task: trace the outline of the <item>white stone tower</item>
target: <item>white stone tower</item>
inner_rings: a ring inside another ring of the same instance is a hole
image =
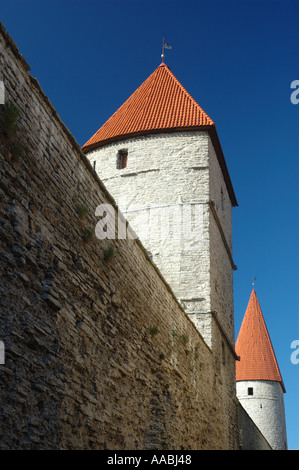
[[[234,355],[233,286],[233,271],[235,267],[232,256],[232,207],[238,205],[214,123],[184,88],[163,62],[94,135],[88,141],[82,148],[100,177],[165,278],[188,315],[196,325],[209,346],[213,349],[213,327],[222,336],[222,344],[216,346],[222,351],[224,364],[226,354]]]
[[[271,447],[275,450],[283,450],[287,449],[287,442],[283,394],[285,393],[285,389],[272,344],[255,291],[253,289],[240,330],[236,344],[236,353],[240,356],[240,360],[236,364],[237,396],[241,404],[251,418],[267,440]]]

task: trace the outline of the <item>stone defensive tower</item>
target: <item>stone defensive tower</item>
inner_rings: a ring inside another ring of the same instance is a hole
[[[236,365],[237,397],[242,405],[256,425],[260,430],[274,450],[283,450],[287,449],[287,443],[284,404],[283,393],[285,393],[285,389],[272,344],[255,291],[253,289],[240,330],[236,344],[236,351],[240,358]]]
[[[232,256],[232,207],[238,205],[214,123],[211,119],[189,94],[166,65],[162,63],[96,133],[82,146],[84,151],[105,185],[116,201],[123,214],[130,223],[186,311],[199,330],[209,346],[213,347],[213,327],[222,333],[222,356],[225,357],[225,344],[234,353],[233,288],[233,271],[235,267]]]

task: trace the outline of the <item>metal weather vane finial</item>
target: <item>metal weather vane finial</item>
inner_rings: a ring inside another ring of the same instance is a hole
[[[164,50],[167,49],[172,49],[172,47],[169,43],[165,42],[165,38],[163,38],[162,48],[162,52],[161,56],[162,60],[162,63],[164,63],[165,53],[164,55]]]
[[[252,284],[254,288],[256,277],[253,276],[253,281]]]

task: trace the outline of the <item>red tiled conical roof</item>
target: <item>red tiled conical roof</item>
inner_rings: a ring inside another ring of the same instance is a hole
[[[133,135],[152,131],[188,128],[193,127],[214,126],[214,122],[203,110],[190,95],[180,83],[166,65],[163,62],[109,119],[86,143],[83,147],[84,149],[117,137]]]
[[[211,138],[225,179],[233,206],[238,205],[219,140],[214,122],[197,103],[185,89],[166,65],[162,63],[103,125],[84,145],[81,149],[86,153],[93,149],[115,141],[131,137],[161,132],[169,132],[189,130],[207,130]]]
[[[259,380],[276,381],[281,383],[284,393],[285,389],[274,351],[259,303],[254,289],[253,288],[249,301],[245,315],[240,329],[235,348],[236,352],[240,359],[236,364],[236,381]]]

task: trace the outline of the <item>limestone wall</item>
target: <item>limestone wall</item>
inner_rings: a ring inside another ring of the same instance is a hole
[[[237,395],[242,406],[251,418],[256,424],[274,450],[287,450],[287,442],[285,416],[283,393],[282,387],[279,382],[263,380],[253,380],[251,381],[241,381],[237,382]],[[251,388],[251,394],[247,393],[249,388]]]
[[[217,157],[210,138],[207,132],[191,131],[129,138],[102,146],[87,153],[88,158],[122,209],[156,264],[207,344],[214,352],[216,373],[219,380],[226,391],[221,398],[222,403],[221,407],[226,410],[227,428],[235,418],[231,413],[231,401],[235,395],[235,357],[233,349],[234,335],[233,302],[233,267],[230,256],[232,248],[231,203]],[[193,218],[195,239],[189,241],[186,219],[186,208],[190,208]],[[117,163],[118,155],[122,151],[127,151],[127,168],[119,169]],[[175,219],[178,235],[170,231],[170,235],[165,238],[165,227],[168,222],[172,227]],[[196,225],[196,216],[201,219],[201,224]],[[223,202],[221,196],[221,188],[223,193]]]
[[[239,414],[238,412],[239,417],[240,437],[240,450],[272,450],[270,445],[261,432],[254,423],[240,403],[239,406]]]
[[[234,342],[233,289],[233,271],[235,267],[232,255],[232,206],[223,175],[209,134],[205,131],[190,131],[156,134],[125,139],[104,145],[88,152],[87,157],[124,213],[184,308],[203,336],[208,345],[212,347],[212,334],[211,312],[217,312],[218,318],[233,345]],[[121,169],[118,164],[118,155],[122,152],[127,152],[127,166]],[[191,220],[191,234],[189,228],[189,220]]]
[[[138,240],[98,240],[93,233],[98,220],[94,211],[100,203],[115,203],[69,132],[61,121],[5,30],[1,26],[0,43],[0,80],[4,80],[7,101],[13,102],[20,111],[17,133],[8,139],[1,127],[0,146],[0,269],[1,275],[0,298],[0,339],[5,343],[5,365],[0,365],[1,449],[238,449],[237,403],[232,380],[228,385],[226,379],[234,371],[234,360],[225,343],[225,358],[220,354],[223,337],[213,319],[215,351],[209,349]]]
[[[234,344],[234,321],[233,288],[233,273],[236,268],[233,258],[232,237],[232,207],[229,195],[227,190],[222,172],[211,141],[209,141],[209,199],[212,203],[210,210],[210,228],[209,232],[210,244],[210,284],[211,310],[216,312],[222,325],[232,344]]]
[[[209,199],[208,136],[206,132],[182,132],[170,134],[161,134],[123,140],[88,152],[87,156],[96,169],[100,177],[117,202],[163,275],[184,307],[189,312],[210,312],[210,296],[209,273],[210,266],[209,247],[209,209],[207,204]],[[119,170],[116,164],[118,152],[122,149],[128,150],[127,168]],[[188,209],[191,215],[190,220],[194,223],[198,220],[198,225],[191,228],[199,233],[193,238],[189,236]]]

